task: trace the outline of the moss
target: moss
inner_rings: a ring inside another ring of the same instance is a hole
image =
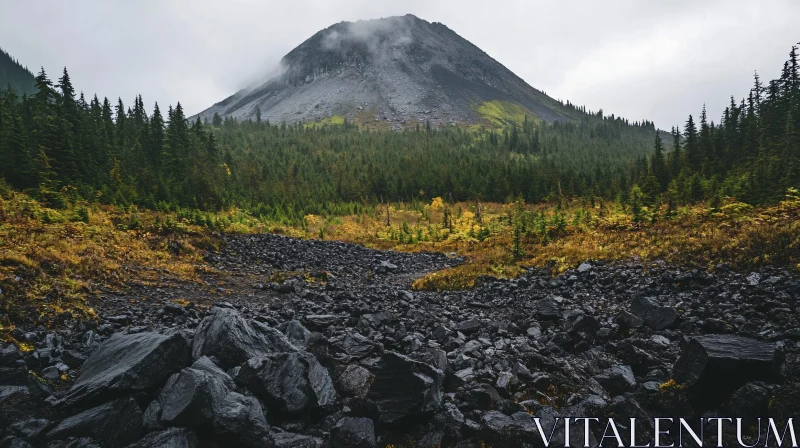
[[[508,126],[512,124],[521,125],[527,117],[528,121],[538,122],[540,121],[533,112],[524,107],[517,104],[505,101],[494,100],[475,105],[475,111],[492,125],[501,128]]]

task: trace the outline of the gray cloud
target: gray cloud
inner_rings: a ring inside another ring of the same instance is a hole
[[[800,39],[795,22],[800,15],[800,2],[793,0],[725,0],[650,2],[631,0],[551,2],[547,1],[407,0],[403,2],[367,0],[295,0],[291,1],[211,0],[70,1],[46,0],[31,2],[0,0],[0,45],[35,72],[42,65],[54,79],[66,65],[78,89],[130,102],[140,92],[148,104],[181,102],[191,115],[253,83],[263,81],[280,69],[279,62],[283,55],[318,31],[338,22],[414,14],[424,19],[444,23],[533,85],[550,95],[635,120],[650,119],[663,129],[683,122],[689,113],[697,114],[706,102],[710,117],[717,119],[733,94],[739,99],[748,93],[754,69],[765,79],[777,77],[791,45]],[[368,20],[350,26],[356,34],[369,31]]]

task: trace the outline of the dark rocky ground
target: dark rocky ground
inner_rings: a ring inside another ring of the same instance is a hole
[[[262,235],[229,238],[224,248],[206,260],[219,274],[209,274],[204,285],[164,279],[158,288],[135,283],[125,291],[91,298],[100,322],[65,320],[57,331],[40,328],[16,328],[17,338],[34,344],[37,350],[22,354],[13,346],[0,347],[0,447],[168,447],[219,446],[336,447],[411,446],[506,447],[542,445],[532,417],[551,423],[556,416],[615,418],[623,424],[632,416],[643,420],[636,432],[647,441],[652,417],[796,417],[800,406],[800,278],[777,268],[738,274],[722,264],[710,273],[657,264],[588,262],[553,279],[546,269],[534,269],[514,281],[488,279],[476,290],[440,293],[410,291],[410,281],[424,273],[461,262],[440,254],[408,254],[368,250],[355,245]],[[583,445],[583,429],[573,427],[572,445]],[[600,439],[604,426],[592,427],[593,437]]]

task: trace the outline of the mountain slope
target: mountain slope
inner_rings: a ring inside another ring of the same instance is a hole
[[[241,91],[200,113],[200,117],[211,119],[215,113],[240,119],[255,118],[257,107],[263,118],[275,122],[289,122],[318,120],[333,116],[366,116],[391,123],[393,128],[402,128],[410,122],[429,121],[435,124],[483,122],[479,108],[483,103],[500,100],[522,106],[546,122],[564,121],[576,118],[576,112],[529,85],[487,54],[442,24],[428,22],[411,15],[374,20],[339,23],[317,33],[290,52],[281,60],[281,73],[255,89]]]
[[[25,93],[30,94],[36,92],[35,83],[35,79],[33,74],[21,65],[6,52],[0,48],[0,89],[5,90],[9,86],[19,94]]]

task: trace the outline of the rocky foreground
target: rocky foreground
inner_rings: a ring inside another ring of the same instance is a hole
[[[709,273],[655,264],[584,262],[580,267],[553,278],[546,269],[532,269],[516,280],[486,279],[476,290],[442,293],[409,291],[413,277],[460,262],[440,254],[409,254],[375,251],[352,245],[263,235],[228,238],[225,248],[207,259],[218,272],[201,285],[166,281],[158,287],[132,284],[128,291],[92,298],[100,322],[78,321],[67,316],[54,331],[31,322],[15,329],[15,337],[36,347],[25,354],[12,345],[0,346],[0,447],[349,447],[542,446],[535,416],[549,429],[557,417],[614,417],[624,427],[631,416],[640,419],[636,435],[651,441],[652,417],[771,417],[784,420],[800,411],[800,279],[782,270],[736,273],[723,264]],[[570,428],[572,446],[583,446],[583,427]],[[605,426],[591,426],[594,447]],[[735,437],[735,426],[725,428],[726,437]]]

